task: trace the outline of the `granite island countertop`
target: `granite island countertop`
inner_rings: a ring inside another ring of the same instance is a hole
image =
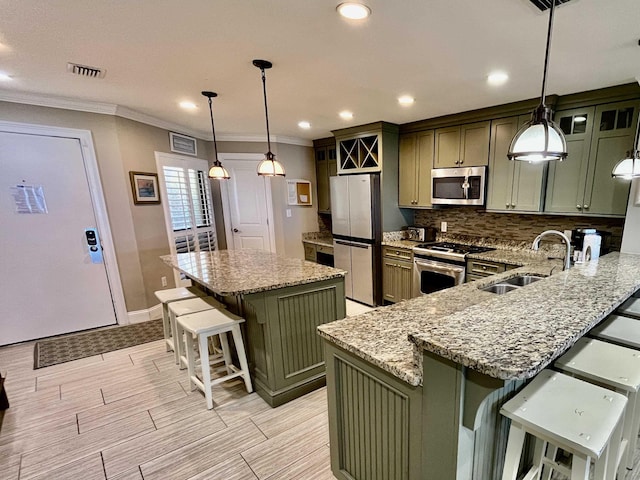
[[[205,286],[214,293],[223,296],[231,296],[254,293],[320,281],[345,276],[345,271],[296,258],[283,257],[269,252],[258,250],[219,250],[211,252],[187,253],[162,256],[161,259],[168,265],[177,269],[195,281]]]
[[[613,253],[591,263],[561,272],[561,261],[533,259],[534,263],[496,275],[386,307],[380,307],[368,313],[323,325],[318,330],[322,337],[414,386],[422,383],[422,351],[427,350],[491,376],[503,379],[529,378],[544,368],[640,287],[640,256]],[[503,295],[484,292],[480,288],[517,275],[534,274],[548,276],[552,271],[553,276]]]

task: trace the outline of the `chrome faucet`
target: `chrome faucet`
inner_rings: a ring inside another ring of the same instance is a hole
[[[559,231],[555,230],[549,230],[543,232],[535,238],[532,245],[532,249],[537,251],[539,249],[539,245],[542,238],[546,236],[551,234],[555,234],[561,237],[566,245],[566,249],[565,260],[563,270],[568,270],[570,267],[570,247],[570,239],[563,233]]]

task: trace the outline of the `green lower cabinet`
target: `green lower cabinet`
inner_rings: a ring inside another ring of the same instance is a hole
[[[338,479],[345,480],[410,480],[423,478],[421,468],[421,433],[422,387],[414,387],[344,351],[325,341],[325,356],[326,360],[331,459],[332,472]]]
[[[275,407],[323,386],[325,382],[325,364],[322,343],[316,332],[317,326],[345,317],[346,311],[344,288],[344,277],[340,278],[253,294],[244,295],[241,299],[242,313],[246,321],[247,346],[250,369],[255,391],[272,406]]]

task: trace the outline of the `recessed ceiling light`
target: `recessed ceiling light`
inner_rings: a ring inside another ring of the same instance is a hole
[[[398,99],[399,104],[403,106],[408,106],[412,105],[415,101],[415,98],[412,97],[408,95],[403,95],[405,96],[400,96]]]
[[[337,10],[340,15],[346,18],[354,20],[361,20],[366,18],[370,16],[371,12],[370,8],[363,4],[358,3],[354,2],[346,2],[338,5]]]
[[[577,116],[575,117],[574,118],[574,122],[579,123],[585,122],[588,119],[584,116]]]
[[[0,81],[9,81],[13,79],[12,77],[7,74],[0,72]]]
[[[180,107],[187,110],[195,110],[197,107],[197,105],[192,102],[188,101],[181,101],[179,104]]]
[[[503,72],[494,72],[490,74],[489,74],[487,78],[488,83],[491,85],[497,86],[502,85],[506,83],[509,77],[507,73]]]
[[[300,121],[298,124],[299,127],[303,129],[310,129],[311,127],[311,126],[310,122],[306,121]]]
[[[353,113],[349,111],[341,111],[339,114],[339,116],[343,119],[348,120],[353,119]]]

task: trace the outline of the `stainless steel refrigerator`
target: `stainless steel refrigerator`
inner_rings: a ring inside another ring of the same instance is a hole
[[[334,259],[335,267],[349,272],[344,280],[346,297],[374,307],[379,302],[378,284],[376,277],[377,266],[376,261],[381,236],[379,223],[380,219],[379,208],[376,208],[379,189],[379,175],[351,175],[330,177],[331,206],[332,210],[332,230],[334,241]]]

